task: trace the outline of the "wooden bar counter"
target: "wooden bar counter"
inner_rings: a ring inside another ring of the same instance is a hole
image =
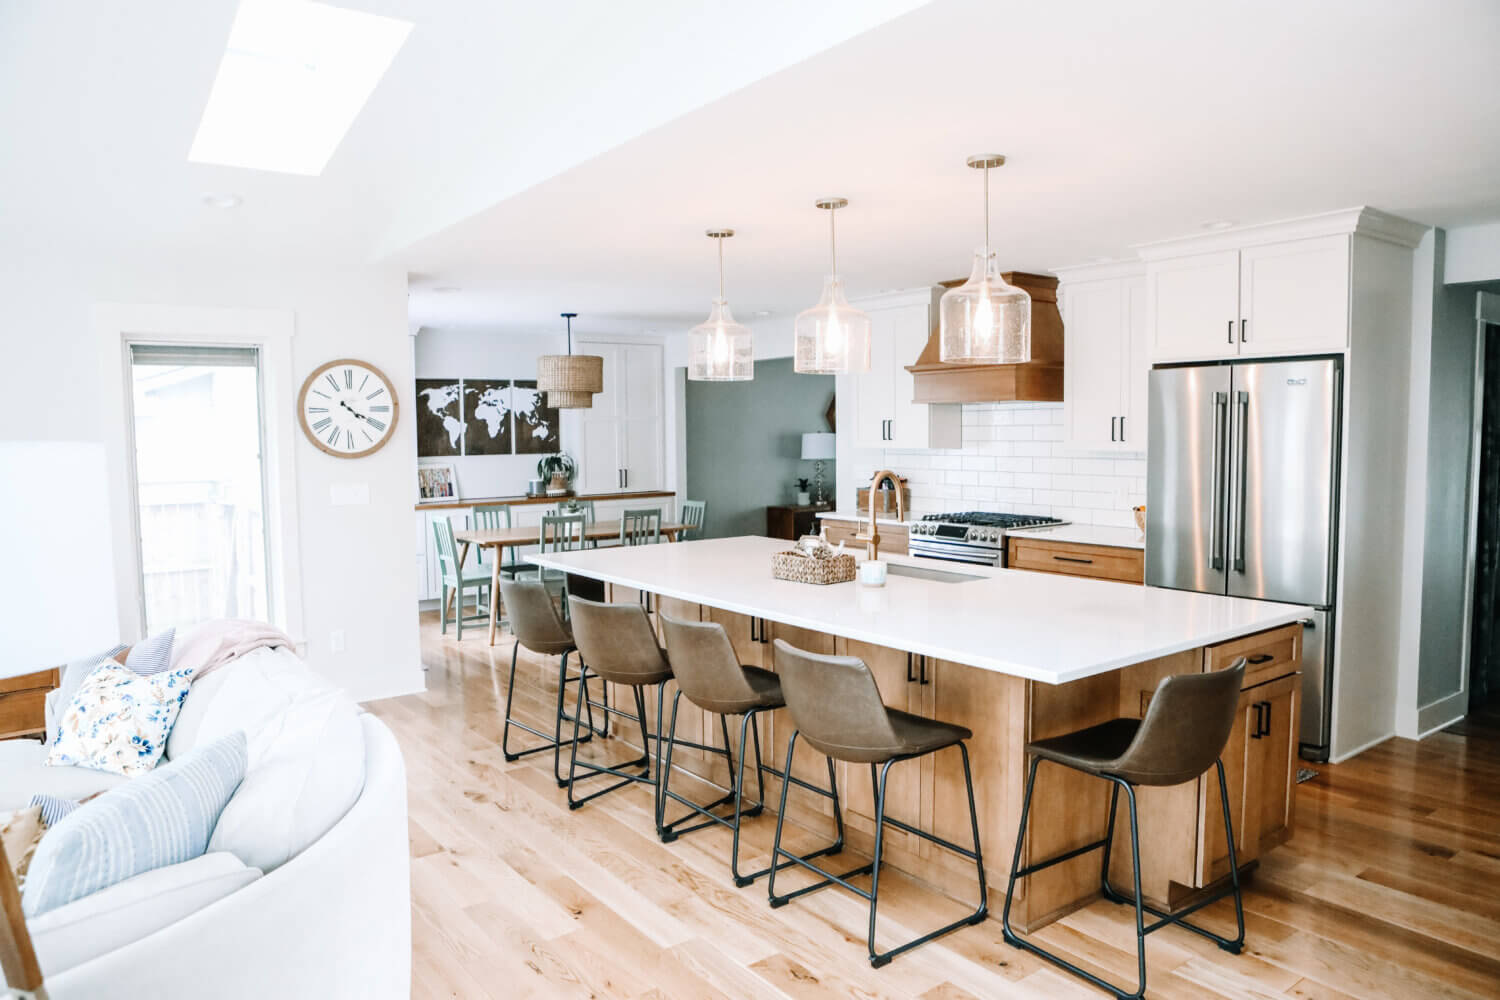
[[[1021,571],[981,568],[892,555],[889,582],[879,589],[851,583],[822,587],[772,579],[769,556],[788,544],[758,536],[531,556],[532,562],[604,582],[611,601],[639,600],[648,593],[651,613],[722,623],[743,663],[774,669],[772,641],[777,638],[810,651],[862,657],[870,667],[888,706],[969,727],[983,851],[996,913],[1003,899],[1022,801],[1026,743],[1116,718],[1141,716],[1158,681],[1169,674],[1221,669],[1243,654],[1249,661],[1237,724],[1224,755],[1241,869],[1291,835],[1303,607]],[[1228,874],[1216,781],[1201,778],[1171,789],[1140,788],[1143,892],[1159,905],[1177,905]],[[1109,784],[1056,766],[1041,768],[1024,858],[1052,856],[1104,836],[1109,805]],[[949,751],[894,766],[889,781],[889,813],[963,845],[970,839],[960,757]],[[1023,929],[1035,929],[1097,897],[1100,857],[1095,852],[1037,874],[1020,887],[1013,911]],[[972,867],[898,831],[890,831],[885,862],[958,897],[972,895]],[[867,767],[843,766],[838,773],[850,846],[868,855],[873,842],[873,799]],[[759,730],[766,761],[781,767],[790,733],[786,713],[770,713]],[[814,829],[829,829],[828,808],[811,795],[794,795],[788,816]],[[679,736],[715,743],[716,722],[684,703]],[[722,787],[728,783],[722,757],[681,755],[681,767]],[[1128,884],[1128,823],[1116,827],[1115,884]],[[821,784],[827,780],[823,758],[803,749],[798,755],[797,775]],[[780,791],[767,785],[769,809]]]

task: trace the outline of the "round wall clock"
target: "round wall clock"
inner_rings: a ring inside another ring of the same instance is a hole
[[[358,458],[375,452],[391,439],[398,415],[398,403],[393,385],[379,369],[369,363],[351,359],[340,359],[326,363],[311,373],[303,383],[297,404],[300,423],[305,434],[322,451],[340,458]]]

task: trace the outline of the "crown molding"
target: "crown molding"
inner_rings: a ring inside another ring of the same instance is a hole
[[[1144,260],[1154,260],[1191,254],[1236,249],[1270,243],[1332,235],[1361,235],[1411,249],[1431,227],[1417,223],[1365,206],[1361,206],[1287,220],[1242,227],[1211,233],[1140,244],[1133,247]]]
[[[1050,273],[1057,275],[1061,282],[1077,282],[1131,278],[1144,276],[1146,269],[1144,260],[1136,258],[1082,264],[1050,269]]]

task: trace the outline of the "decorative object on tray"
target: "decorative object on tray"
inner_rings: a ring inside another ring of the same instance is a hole
[[[1132,507],[1135,524],[1142,537],[1144,538],[1146,522],[1146,507],[1143,505]]]
[[[856,574],[856,564],[853,556],[843,551],[842,543],[836,548],[816,536],[804,536],[793,550],[774,553],[772,557],[772,574],[774,578],[796,582],[824,585],[853,581]]]
[[[455,499],[458,495],[456,487],[456,473],[454,465],[450,463],[437,463],[418,466],[419,502],[429,502]]]
[[[545,456],[537,462],[537,475],[544,481],[546,494],[550,496],[566,496],[571,490],[571,485],[577,470],[575,461],[564,452]]]
[[[811,503],[811,496],[809,492],[809,480],[806,478],[799,478],[795,480],[797,488],[796,495],[796,503],[799,505],[807,505]]]

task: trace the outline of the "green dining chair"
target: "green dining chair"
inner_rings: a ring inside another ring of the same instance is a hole
[[[457,637],[461,642],[464,623],[475,624],[488,621],[488,605],[484,598],[491,586],[491,571],[482,566],[465,567],[460,565],[451,520],[445,516],[433,519],[439,564],[439,573],[441,584],[440,613],[442,634],[446,634],[448,625],[448,600],[450,592],[455,595],[454,609]],[[471,589],[475,591],[476,613],[466,618],[464,612],[464,593]]]
[[[706,503],[702,501],[685,500],[681,502],[679,520],[685,527],[678,535],[678,541],[684,541],[693,538],[702,538],[706,511]]]
[[[484,505],[474,507],[469,520],[472,528],[478,530],[508,530],[513,527],[512,511],[509,505]],[[508,546],[503,549],[504,555],[499,569],[502,576],[513,578],[524,568],[517,558],[517,546]],[[483,549],[479,549],[479,564],[485,563]]]
[[[656,508],[628,509],[623,511],[621,517],[620,544],[625,545],[657,544],[661,539],[660,529],[662,517],[661,507]]]
[[[561,515],[548,514],[543,516],[539,532],[539,545],[542,554],[573,551],[583,548],[586,529],[586,515],[580,513]],[[531,577],[547,586],[548,590],[561,596],[564,617],[567,617],[567,574],[561,571],[537,567]]]
[[[554,513],[564,516],[576,514],[584,514],[586,527],[591,527],[597,523],[597,517],[594,500],[564,500],[557,503]],[[589,548],[598,548],[598,541],[589,539],[585,541],[584,545]]]

